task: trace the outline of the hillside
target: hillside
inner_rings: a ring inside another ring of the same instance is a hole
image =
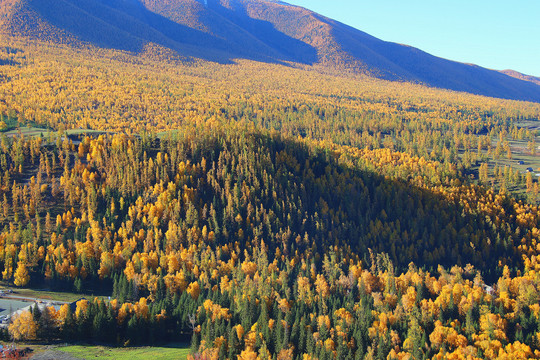
[[[467,179],[440,163],[385,149],[361,150],[229,126],[219,129],[189,128],[161,137],[130,137],[123,135],[82,137],[78,146],[61,133],[43,137],[1,139],[2,172],[3,210],[0,214],[4,229],[0,234],[1,267],[3,279],[18,286],[44,284],[55,289],[99,289],[110,292],[112,301],[81,299],[72,311],[68,305],[45,308],[42,314],[24,313],[9,326],[9,335],[18,340],[91,341],[129,345],[191,340],[193,358],[236,359],[303,358],[307,359],[422,358],[440,359],[456,357],[525,359],[540,358],[536,334],[540,324],[538,313],[538,208],[475,185],[459,185]],[[33,174],[29,182],[23,181],[27,173]]]
[[[502,70],[501,73],[517,78],[521,80],[529,81],[538,85],[540,85],[540,77],[537,77],[521,73],[514,70],[506,69],[508,70]]]
[[[482,87],[484,91],[524,91],[520,84],[536,85],[481,68],[449,62],[405,46],[387,43],[301,8],[279,2],[230,0],[201,2],[185,0],[0,0],[0,270],[2,287],[24,296],[79,301],[55,307],[46,305],[11,315],[6,329],[0,329],[0,342],[49,348],[50,344],[77,344],[57,350],[84,351],[75,357],[132,357],[142,349],[141,357],[172,357],[189,352],[188,359],[287,360],[540,359],[540,102],[515,101],[420,85],[421,78],[435,77],[446,86]]]
[[[476,66],[445,60],[408,46],[382,41],[365,33],[302,8],[280,2],[236,0],[226,1],[209,0],[207,6],[197,0],[83,0],[1,0],[0,5],[0,32],[76,46],[89,43],[99,47],[116,49],[137,53],[145,52],[151,43],[173,51],[179,56],[228,63],[240,58],[268,62],[315,66],[319,69],[362,73],[389,80],[418,82],[429,86],[496,97],[540,102],[540,85]]]

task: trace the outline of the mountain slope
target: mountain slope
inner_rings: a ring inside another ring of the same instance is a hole
[[[210,0],[206,3],[195,0],[0,0],[0,32],[68,44],[90,43],[97,46],[141,53],[147,44],[154,43],[170,49],[181,55],[225,63],[241,58],[267,62],[289,62],[368,74],[387,80],[409,81],[446,89],[496,97],[540,102],[540,85],[523,77],[442,59],[408,46],[383,41],[363,32],[305,9],[279,2],[260,0]]]
[[[524,74],[511,69],[507,69],[505,70],[501,70],[500,72],[506,75],[522,80],[527,81],[540,85],[540,77],[537,77],[529,75]]]
[[[384,79],[420,82],[430,86],[496,97],[536,101],[540,101],[540,86],[522,81],[492,70],[439,58],[412,47],[383,41],[356,29],[301,8],[263,1],[236,0],[234,9],[238,13],[245,12],[249,17],[270,22],[279,30],[292,37],[300,39],[317,49],[318,61],[328,65],[347,67],[366,72]]]
[[[280,58],[280,54],[261,43],[244,31],[235,27],[231,30],[235,43],[189,26],[172,21],[149,10],[136,0],[86,0],[82,1],[70,0],[27,0],[10,2],[2,1],[0,8],[0,24],[2,32],[41,40],[78,45],[82,43],[89,43],[99,47],[116,49],[138,53],[143,51],[147,43],[154,43],[173,50],[182,55],[195,57],[218,62],[227,62],[234,58],[245,58],[262,61],[274,61]],[[219,26],[224,29],[232,28],[226,24]]]

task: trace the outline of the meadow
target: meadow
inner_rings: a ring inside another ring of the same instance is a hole
[[[186,360],[189,353],[189,346],[181,344],[174,344],[167,346],[144,347],[126,348],[110,347],[95,345],[74,345],[55,348],[58,350],[82,359],[109,360],[146,360],[150,359],[161,360],[167,360],[171,359],[182,360]]]

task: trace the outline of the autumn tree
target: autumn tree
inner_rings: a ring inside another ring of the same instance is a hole
[[[35,340],[36,338],[38,327],[37,323],[34,320],[32,314],[28,311],[24,311],[19,314],[14,316],[14,318],[8,328],[11,337],[16,341]]]

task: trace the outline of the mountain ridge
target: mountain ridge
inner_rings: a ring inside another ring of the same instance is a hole
[[[527,81],[540,85],[540,77],[538,77],[522,73],[515,70],[510,69],[506,69],[504,70],[500,70],[500,72],[512,77],[522,80]]]
[[[275,1],[255,0],[210,0],[206,2],[194,0],[0,0],[0,31],[7,34],[72,45],[86,43],[140,54],[148,43],[154,43],[169,49],[182,56],[223,63],[231,63],[240,58],[264,62],[317,66],[355,73],[362,73],[386,80],[414,82],[428,86],[500,98],[540,102],[540,81],[533,81],[534,77],[506,71],[496,71],[440,58],[410,46],[383,41],[364,32],[301,7]]]

